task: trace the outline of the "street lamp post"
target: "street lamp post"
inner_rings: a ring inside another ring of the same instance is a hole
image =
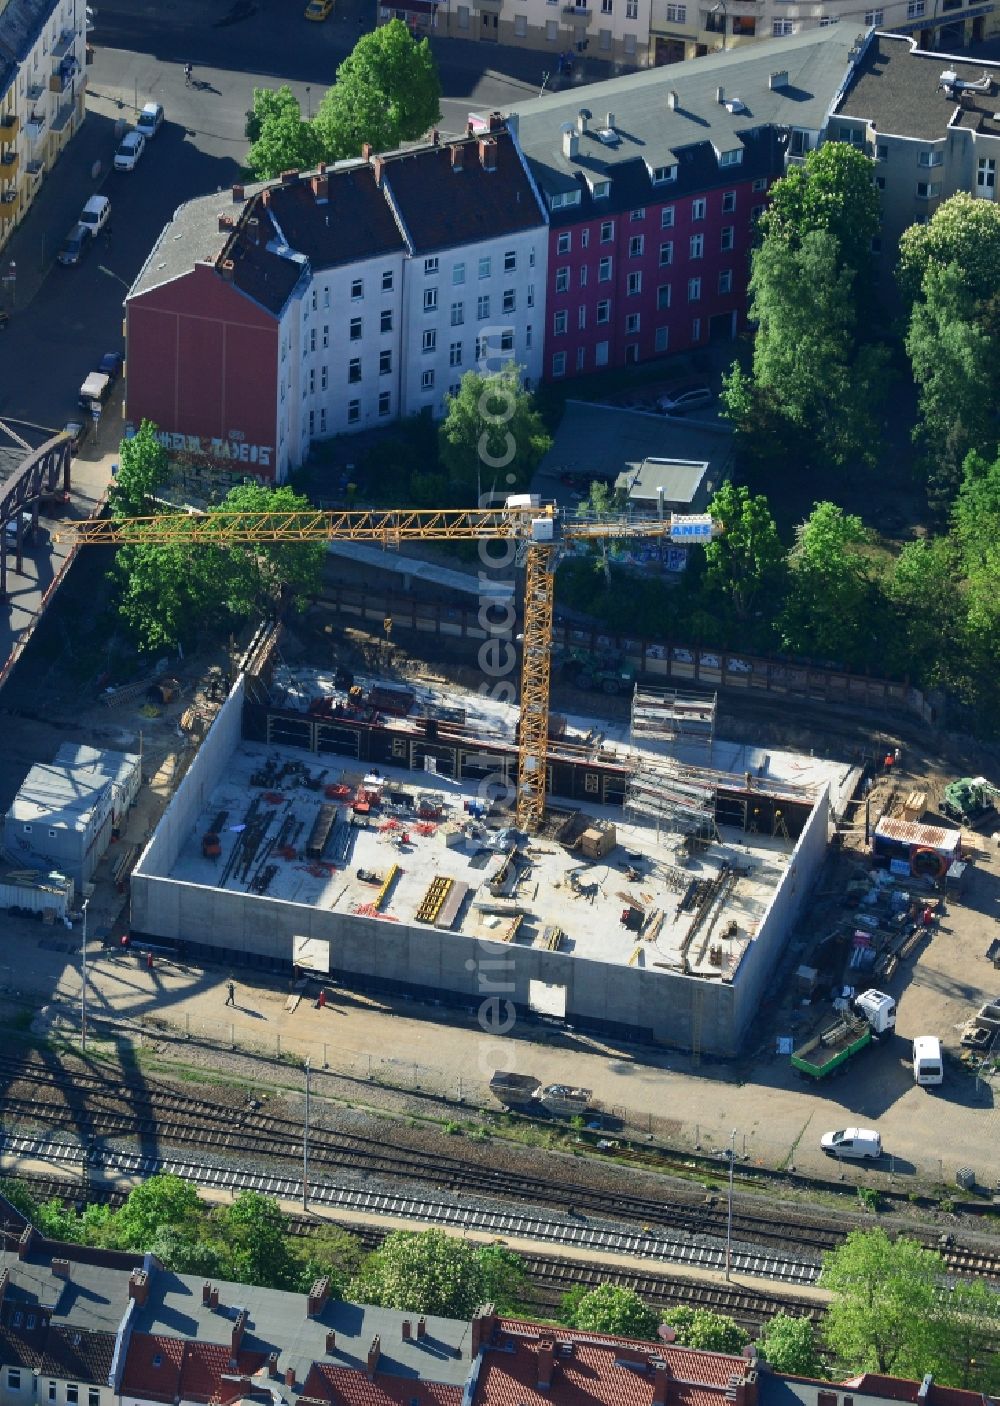
[[[81,1004],[81,1049],[85,1053],[87,1040],[87,1012],[86,1008],[88,975],[87,970],[87,925],[89,898],[85,898],[82,905],[82,934],[81,947],[82,969]]]
[[[731,1139],[729,1151],[728,1213],[727,1218],[726,1256],[725,1275],[726,1283],[731,1281],[733,1204],[734,1174],[736,1132],[734,1128],[731,1133]]]
[[[305,1061],[305,1098],[303,1140],[303,1164],[302,1203],[303,1211],[308,1211],[308,1173],[310,1114],[310,1091],[311,1070],[310,1059],[308,1056]]]

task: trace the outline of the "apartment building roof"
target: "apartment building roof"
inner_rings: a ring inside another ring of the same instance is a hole
[[[971,127],[988,135],[1000,135],[1000,123],[996,116],[1000,103],[1000,63],[970,62],[918,50],[915,40],[906,37],[877,33],[863,56],[836,113],[874,123],[878,133],[933,141],[944,140],[950,126]],[[962,82],[979,82],[985,75],[991,79],[989,91],[964,90],[960,99],[941,85],[941,74],[950,71]]]
[[[313,1366],[303,1388],[303,1395],[313,1400],[329,1403],[333,1406],[439,1406],[461,1406],[464,1388],[460,1385],[428,1381],[415,1382],[412,1378],[389,1377],[382,1374],[370,1381],[356,1369],[342,1368],[325,1363],[318,1363]]]
[[[848,75],[852,58],[863,38],[846,23],[637,73],[568,93],[548,94],[515,108],[517,136],[538,181],[548,194],[577,189],[587,177],[612,180],[612,190],[631,164],[640,175],[642,166],[653,169],[678,165],[678,182],[688,183],[687,164],[703,160],[703,166],[690,174],[706,185],[731,183],[741,177],[741,169],[719,165],[716,153],[742,148],[753,154],[762,127],[820,130]],[[576,157],[563,152],[563,128],[570,124],[576,133],[581,110],[587,114]],[[644,180],[647,199],[652,188],[668,200],[671,183],[651,188],[648,170]]]
[[[354,162],[283,183],[270,185],[258,202],[264,205],[286,246],[308,258],[314,269],[333,267],[403,250],[403,240],[390,208],[377,185],[374,169],[366,162]]]
[[[231,1345],[193,1341],[167,1335],[133,1332],[128,1348],[123,1379],[123,1391],[148,1400],[210,1402],[226,1403],[244,1395],[246,1382],[267,1366],[268,1354],[262,1350],[239,1349],[234,1354]]]
[[[539,465],[538,475],[557,477],[565,473],[587,473],[614,480],[625,471],[631,477],[641,463],[660,460],[687,460],[700,462],[714,486],[723,479],[733,452],[733,438],[729,425],[680,420],[655,413],[568,399],[551,447]]]
[[[904,1402],[914,1406],[982,1406],[990,1399],[975,1391],[940,1385],[931,1378],[924,1383],[872,1373],[866,1373],[838,1382],[834,1382],[782,1376],[765,1370],[759,1376],[760,1406],[822,1406],[843,1406],[849,1396],[855,1406],[876,1406],[888,1402]]]
[[[502,128],[475,137],[398,153],[375,164],[402,220],[413,253],[424,253],[518,233],[540,226],[545,222],[532,185],[510,134]]]
[[[53,1256],[50,1249],[41,1249],[23,1260],[9,1250],[0,1254],[0,1274],[7,1270],[7,1285],[3,1296],[4,1316],[22,1311],[26,1323],[28,1314],[36,1309],[70,1329],[117,1331],[128,1299],[128,1269],[115,1274],[102,1265],[74,1259],[64,1275],[53,1269]]]
[[[5,95],[15,77],[19,63],[27,57],[42,31],[46,22],[58,6],[58,0],[10,0],[0,11],[0,98]]]
[[[197,262],[216,263],[234,230],[222,227],[222,217],[228,217],[235,225],[262,186],[242,188],[238,186],[229,192],[215,193],[190,200],[179,206],[161,232],[127,295],[133,297],[189,273]]]

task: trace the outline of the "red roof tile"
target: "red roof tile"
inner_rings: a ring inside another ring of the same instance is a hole
[[[838,1384],[864,1394],[888,1400],[916,1403],[920,1386],[919,1382],[872,1373],[866,1373]],[[927,1397],[927,1406],[981,1406],[983,1399],[981,1393],[940,1385],[934,1381]]]
[[[180,1374],[180,1395],[184,1400],[205,1401],[216,1399],[226,1402],[243,1395],[238,1380],[223,1380],[223,1376],[230,1378],[249,1378],[266,1365],[269,1356],[265,1352],[241,1350],[236,1355],[233,1367],[233,1356],[229,1347],[217,1344],[189,1342],[186,1347]]]
[[[174,1401],[178,1395],[181,1367],[186,1344],[183,1340],[157,1335],[133,1333],[128,1348],[122,1385],[122,1394],[157,1400]]]
[[[377,1375],[370,1381],[365,1373],[354,1369],[337,1367],[324,1363],[314,1363],[303,1386],[302,1395],[339,1406],[409,1406],[416,1401],[421,1406],[461,1406],[463,1392],[461,1387],[413,1379]]]

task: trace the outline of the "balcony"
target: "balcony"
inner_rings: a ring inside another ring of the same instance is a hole
[[[18,115],[12,114],[0,118],[0,145],[10,144],[16,140],[20,129],[20,120]]]
[[[44,114],[33,111],[25,125],[25,133],[30,142],[35,142],[43,135],[46,125],[46,118]]]
[[[73,30],[63,30],[51,51],[51,58],[57,62],[69,55],[74,53],[77,40],[80,36]]]
[[[17,198],[16,193],[5,193],[0,196],[0,221],[4,221],[13,219],[17,212]]]
[[[50,92],[61,94],[65,92],[70,83],[70,76],[62,70],[50,76],[48,87]]]
[[[5,182],[11,181],[17,176],[19,168],[19,154],[15,151],[8,153],[4,153],[0,158],[0,181]]]
[[[75,111],[75,102],[71,100],[60,106],[52,121],[51,130],[55,133],[59,133],[63,131],[72,119]]]
[[[34,103],[39,101],[47,90],[46,84],[35,82],[28,87],[26,96],[29,102]]]
[[[591,7],[585,5],[581,6],[567,4],[562,7],[562,15],[565,23],[576,27],[587,26],[591,24],[595,17],[596,11]]]

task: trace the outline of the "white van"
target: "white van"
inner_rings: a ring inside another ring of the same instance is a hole
[[[940,1041],[936,1036],[920,1036],[913,1040],[913,1072],[915,1083],[922,1086],[935,1086],[943,1083],[943,1058]]]
[[[823,1134],[820,1141],[821,1150],[829,1156],[841,1159],[876,1160],[881,1156],[882,1150],[881,1138],[876,1130],[860,1128],[848,1128]]]

